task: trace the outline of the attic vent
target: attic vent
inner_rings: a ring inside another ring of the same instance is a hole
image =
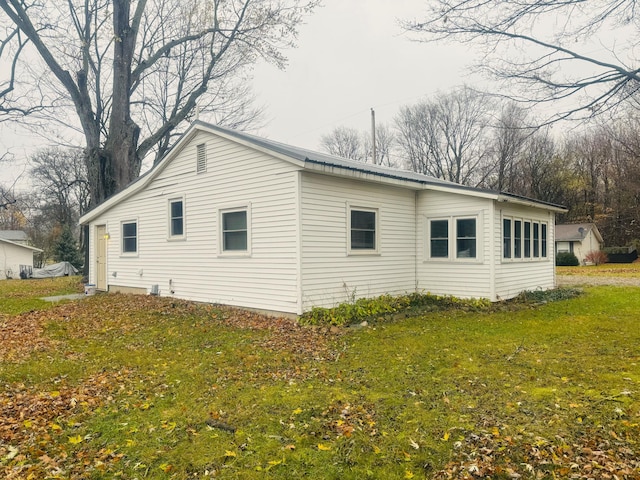
[[[206,158],[206,153],[205,144],[203,143],[198,145],[197,146],[197,173],[201,173],[206,172],[207,165]]]

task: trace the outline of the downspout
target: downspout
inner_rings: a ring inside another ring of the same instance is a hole
[[[496,235],[502,235],[502,227],[500,224],[496,230],[495,217],[497,205],[496,201],[492,201],[489,219],[491,225],[490,232],[489,250],[490,250],[489,256],[490,268],[489,272],[490,276],[490,299],[492,302],[497,301],[496,290],[496,266],[495,247]]]
[[[296,173],[296,238],[296,275],[297,279],[296,283],[297,295],[297,315],[303,315],[303,284],[302,280],[303,268],[302,264],[303,260],[302,248],[302,178],[303,172],[299,169]]]
[[[419,219],[418,204],[418,196],[420,191],[416,189],[414,197],[414,285],[415,283],[414,292],[418,294],[418,249],[418,242],[421,241],[418,230]]]

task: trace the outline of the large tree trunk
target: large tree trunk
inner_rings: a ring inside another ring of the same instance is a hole
[[[130,26],[130,1],[124,0],[114,0],[113,5],[114,10],[113,17],[115,40],[114,45],[112,110],[109,125],[109,136],[102,155],[112,167],[110,172],[104,171],[105,174],[111,174],[112,178],[101,178],[103,198],[95,198],[94,201],[97,205],[110,195],[122,189],[139,175],[141,161],[138,157],[137,150],[140,129],[132,119],[130,114],[131,92],[131,68],[136,36],[136,31]]]

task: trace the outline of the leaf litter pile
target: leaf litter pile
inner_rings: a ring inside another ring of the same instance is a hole
[[[49,327],[63,328],[67,336],[75,340],[108,334],[112,337],[134,336],[149,322],[182,317],[198,319],[200,327],[208,321],[234,329],[265,332],[258,337],[256,346],[270,351],[285,350],[304,359],[319,361],[331,360],[337,355],[331,344],[342,333],[336,329],[303,327],[291,319],[270,317],[247,311],[199,304],[158,297],[125,295],[104,295],[78,302],[66,303],[48,310],[29,312],[13,316],[0,314],[0,363],[18,365],[33,355],[62,351],[66,359],[78,356],[64,340],[46,335]],[[0,479],[83,478],[89,467],[101,472],[125,456],[105,447],[96,451],[78,450],[78,445],[91,438],[75,435],[75,429],[98,408],[116,402],[115,396],[141,381],[142,373],[129,369],[111,370],[105,367],[99,372],[84,379],[74,386],[64,378],[54,378],[46,391],[18,382],[1,385],[0,396]],[[288,371],[280,369],[274,377],[296,378],[300,376],[302,370]]]
[[[369,463],[364,472],[343,478],[377,477],[377,469],[392,468],[386,478],[426,478],[449,479],[506,478],[640,479],[640,427],[636,401],[611,410],[619,415],[606,425],[596,423],[558,430],[557,435],[543,435],[534,427],[525,432],[523,421],[497,409],[489,425],[481,412],[462,428],[439,429],[395,418],[402,410],[386,410],[380,399],[390,394],[383,385],[370,396],[356,392],[360,374],[364,385],[373,381],[360,372],[347,372],[342,364],[355,335],[372,335],[376,328],[360,330],[300,326],[294,321],[228,308],[148,296],[105,295],[16,315],[0,315],[0,366],[10,372],[0,378],[0,478],[12,479],[153,478],[204,478],[245,471],[245,479],[267,474],[281,479],[295,476],[293,456],[302,456],[298,477],[309,468],[330,467],[349,473],[361,462]],[[218,372],[202,382],[207,387],[190,393],[208,402],[223,390],[245,385],[258,391],[276,390],[278,397],[310,381],[326,385],[327,392],[312,390],[325,405],[284,405],[287,414],[278,419],[279,434],[264,434],[267,441],[279,443],[282,456],[243,465],[240,459],[255,454],[252,435],[243,432],[239,414],[218,409],[208,412],[208,419],[198,424],[180,418],[190,416],[170,401],[181,381],[172,372],[171,356],[190,350],[194,357],[172,367],[189,376],[188,365],[217,360]],[[192,446],[204,433],[231,440],[216,460],[204,467],[173,464],[165,460],[168,451],[183,443]],[[135,452],[146,436],[166,437],[166,443],[150,453]],[[242,365],[229,365],[222,360],[228,353],[222,333],[231,337]],[[68,365],[79,363],[83,368],[58,375],[38,371],[58,362]],[[97,415],[118,419],[110,431],[86,428]],[[413,400],[430,394],[419,390],[408,395],[406,405],[414,404]],[[538,421],[542,424],[561,421],[555,413]],[[193,333],[185,345],[170,343],[182,341],[186,327]],[[155,419],[155,425],[136,420],[142,413]],[[160,412],[176,410],[176,417],[163,416]],[[455,410],[448,400],[442,414]],[[315,454],[317,464],[303,459]],[[630,353],[634,362],[640,359],[637,353]],[[304,453],[303,443],[313,452]]]

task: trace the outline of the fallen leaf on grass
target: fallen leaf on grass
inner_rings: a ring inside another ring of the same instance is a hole
[[[323,444],[318,444],[317,446],[318,450],[324,451],[328,451],[331,450],[331,447]]]

